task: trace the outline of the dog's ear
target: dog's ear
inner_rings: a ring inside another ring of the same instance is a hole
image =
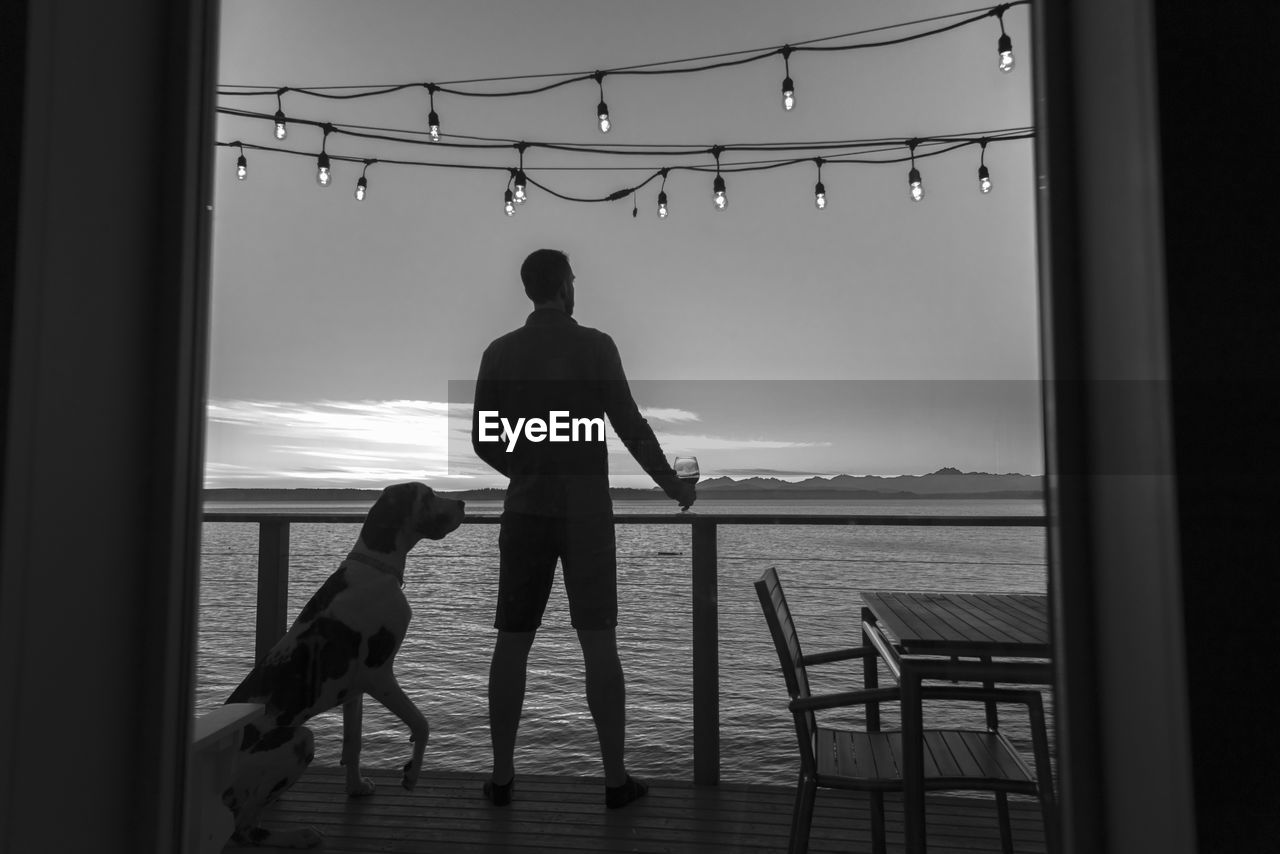
[[[413,510],[418,492],[418,485],[414,483],[403,483],[386,488],[370,510],[363,525],[360,536],[367,546],[377,551],[389,553],[395,550],[397,534]]]

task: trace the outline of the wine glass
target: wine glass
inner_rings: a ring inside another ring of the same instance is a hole
[[[696,457],[692,456],[677,456],[674,461],[673,468],[678,478],[693,485],[697,483],[700,473],[698,462]],[[683,513],[689,508],[681,508]]]

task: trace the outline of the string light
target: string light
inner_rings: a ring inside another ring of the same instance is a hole
[[[504,212],[509,217],[514,216],[516,209],[514,201],[514,196],[511,185],[515,175],[514,170],[511,170],[508,185],[504,195]]]
[[[274,132],[276,140],[283,140],[287,137],[286,118],[282,108],[282,95],[288,89],[282,88],[276,91],[278,108],[274,116],[275,128]]]
[[[516,204],[524,204],[527,198],[526,190],[527,184],[526,176],[523,170],[523,154],[526,147],[525,143],[522,142],[516,145],[519,152],[519,167],[516,171],[514,177],[514,200]]]
[[[326,150],[328,134],[332,132],[332,126],[326,124],[323,128],[322,149],[317,160],[317,183],[322,187],[328,187],[332,182],[331,162]]]
[[[434,107],[434,93],[437,88],[435,84],[431,83],[424,84],[428,90],[429,98],[429,110],[427,122],[430,138],[432,142],[438,142],[440,139],[440,124],[439,119]]]
[[[240,153],[236,161],[237,171],[237,179],[241,181],[245,180],[247,176],[247,161],[242,144],[237,143]]]
[[[780,51],[784,59],[785,76],[782,86],[782,103],[785,111],[789,111],[793,109],[795,105],[794,89],[795,87],[789,72],[789,57],[793,49],[789,44],[781,48]]]
[[[1031,0],[1011,0],[997,6],[933,16],[812,39],[798,44],[747,49],[584,72],[543,75],[519,74],[462,80],[441,84],[426,84],[434,89],[463,97],[482,97],[532,95],[584,80],[597,79],[604,74],[623,75],[669,75],[695,73],[736,66],[769,58],[789,48],[791,52],[842,52],[900,45],[945,33],[996,16],[1001,16],[1012,7],[1030,5]],[[425,84],[408,83],[299,87],[291,87],[287,90],[316,97],[341,99],[371,97],[389,94]],[[938,26],[897,37],[844,44],[822,44],[828,42],[932,23]],[[275,89],[259,86],[223,84],[218,90],[218,95],[251,96],[274,94]],[[493,91],[488,84],[505,81],[524,81],[532,77],[553,78],[551,82],[502,91]],[[487,84],[483,91],[456,88],[469,83]],[[335,90],[362,90],[357,92],[335,92]]]
[[[914,158],[918,140],[912,140],[907,143],[910,149],[911,157],[911,166],[908,177],[911,199],[916,202],[922,201],[924,194],[924,190],[919,170],[916,168]]]
[[[633,204],[633,210],[632,215],[635,219],[638,215],[638,205],[636,195],[634,190],[632,194]]]
[[[727,206],[726,187],[725,182],[720,173],[720,165],[719,158],[723,147],[715,146],[712,152],[716,161],[716,174],[713,183],[713,201],[716,209],[721,211],[725,210]]]
[[[356,185],[355,198],[358,201],[363,201],[366,196],[368,183],[366,177],[368,166],[375,161],[369,160],[364,160],[364,167]]]
[[[992,187],[992,183],[990,179],[989,169],[985,164],[985,152],[988,140],[984,139],[980,141],[981,149],[980,164],[978,171],[979,189],[984,194],[989,193]]]
[[[731,166],[733,172],[756,172],[809,162],[818,166],[814,205],[827,206],[822,170],[831,163],[847,166],[901,163],[903,158],[891,154],[903,145],[909,146],[911,196],[919,202],[925,193],[915,159],[940,155],[973,145],[982,147],[979,180],[991,178],[985,167],[985,149],[990,143],[1026,140],[1035,136],[1032,128],[991,129],[981,136],[949,135],[914,138],[894,143],[881,139],[811,142],[718,145],[698,150],[690,146],[611,146],[607,148],[580,147],[562,143],[517,142],[493,140],[475,147],[544,147],[584,154],[630,155],[652,157],[657,153],[676,156],[700,156],[710,153],[715,157],[713,192],[717,211],[728,206],[722,153],[755,151],[796,154],[762,159],[739,159]],[[349,133],[361,138],[380,138],[403,142],[415,141],[383,137],[305,119],[305,123],[323,129],[325,137],[317,163],[317,180],[324,186],[331,184],[333,162],[342,160],[365,165],[360,174],[367,195],[367,167],[373,163],[387,163],[398,166],[478,170],[502,170],[508,172],[512,211],[517,204],[513,187],[518,172],[528,185],[521,159],[519,168],[467,163],[359,157],[327,154],[327,138],[330,133]],[[705,172],[708,168],[691,163],[653,170],[647,178],[600,196],[569,195],[540,183],[536,185],[555,198],[572,202],[614,202],[635,194],[651,181],[661,179],[657,216],[665,219],[670,207],[664,185],[671,169]],[[219,146],[234,147],[243,152],[251,149],[293,156],[317,157],[307,152],[238,141],[215,143]],[[602,166],[568,165],[543,167],[555,171],[645,171],[647,167],[615,165]],[[248,118],[261,119],[263,114],[246,114]],[[419,146],[431,145],[423,139],[417,139]],[[328,182],[322,177],[321,170],[328,170]],[[633,197],[633,210],[638,211],[638,202]]]
[[[1005,5],[996,8],[993,12],[997,17],[1001,30],[997,48],[999,57],[998,67],[1001,72],[1008,73],[1013,71],[1015,63],[1012,51],[1012,43],[1011,38],[1004,29],[1003,16],[1009,5]]]
[[[811,39],[804,42],[765,49],[747,49],[584,72],[545,75],[521,74],[459,80],[442,84],[421,82],[307,87],[267,87],[225,84],[219,87],[217,95],[230,97],[277,96],[277,110],[274,116],[276,140],[285,140],[287,131],[281,96],[286,91],[318,98],[342,100],[383,96],[414,87],[426,87],[430,97],[428,130],[432,143],[441,140],[439,118],[434,107],[434,92],[441,91],[465,98],[536,95],[559,87],[593,79],[597,82],[600,96],[596,114],[601,133],[609,133],[612,124],[603,91],[604,75],[669,75],[697,73],[748,64],[781,54],[784,58],[783,107],[787,112],[795,108],[795,91],[789,68],[789,55],[794,52],[843,52],[900,45],[948,32],[996,16],[1000,26],[998,45],[1000,71],[1008,73],[1014,69],[1012,41],[1005,29],[1003,15],[1011,8],[1030,4],[1032,0],[1010,0],[1002,4],[984,9],[951,13]],[[918,27],[930,24],[934,25],[903,35],[849,43],[831,42],[908,27]],[[500,81],[520,81],[517,87],[495,92],[490,85]],[[549,82],[525,83],[529,78],[551,78]],[[485,84],[482,89],[458,88],[465,84]]]
[[[611,128],[611,122],[609,116],[609,111],[604,99],[603,84],[604,72],[597,71],[594,75],[599,87],[600,96],[600,100],[597,107],[597,115],[599,128],[602,133],[608,133]]]

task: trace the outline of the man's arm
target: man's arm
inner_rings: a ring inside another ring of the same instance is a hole
[[[509,477],[508,463],[509,457],[505,450],[506,442],[481,442],[479,438],[480,432],[480,412],[485,411],[499,411],[499,387],[497,381],[493,380],[492,358],[490,349],[486,349],[481,361],[474,397],[472,427],[471,435],[473,448],[478,457],[500,473]]]
[[[660,488],[671,498],[686,508],[696,499],[693,486],[680,480],[667,460],[651,427],[641,414],[630,391],[616,346],[608,335],[603,335],[601,362],[606,400],[606,412],[615,431],[635,459]]]

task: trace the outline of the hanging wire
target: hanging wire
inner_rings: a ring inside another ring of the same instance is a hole
[[[607,171],[643,171],[651,174],[637,183],[600,196],[569,195],[524,175],[527,185],[536,187],[559,199],[574,202],[600,202],[615,201],[629,196],[656,179],[661,179],[660,204],[666,199],[665,182],[670,171],[714,173],[713,191],[723,191],[723,174],[767,171],[816,161],[810,156],[724,163],[720,156],[728,147],[716,145],[698,152],[703,156],[710,153],[715,159],[715,165],[688,164],[656,168],[641,166],[539,166],[540,171],[586,172]],[[824,166],[883,165],[911,162],[910,179],[920,177],[915,160],[937,156],[981,143],[1009,142],[1032,139],[1033,131],[1023,133],[972,137],[942,136],[907,140],[908,154],[894,156],[894,152],[901,152],[904,143],[900,140],[890,145],[855,153],[830,155],[820,158]],[[506,171],[510,177],[508,183],[514,213],[514,185],[518,169],[500,165],[388,158],[382,157],[368,161],[395,166],[480,171]],[[313,157],[311,152],[236,141],[216,142],[216,146],[259,151],[291,156]],[[366,159],[360,157],[324,154],[332,161],[365,163]]]
[[[433,85],[435,90],[466,97],[510,97],[537,94],[577,82],[598,79],[598,75],[666,75],[694,73],[746,64],[781,54],[785,47],[790,52],[836,52],[892,46],[934,36],[978,22],[994,15],[1000,17],[1003,30],[1003,13],[1014,6],[1030,5],[1031,0],[1015,0],[1005,4],[909,21],[768,48],[742,50],[583,72],[508,75],[450,81]],[[291,86],[287,90],[319,98],[345,100],[383,95],[422,85],[416,82],[385,84],[350,84],[339,86]],[[828,45],[819,43],[937,22],[951,18],[962,18],[946,25],[892,39],[841,45]],[[463,90],[457,86],[506,82],[548,78],[560,78],[540,86],[500,91]],[[219,84],[218,95],[249,97],[276,93],[280,89],[244,84]]]
[[[612,144],[597,143],[589,145],[577,143],[517,140],[501,138],[469,137],[472,142],[451,142],[429,143],[422,139],[420,131],[379,128],[307,119],[292,118],[291,123],[321,128],[330,127],[332,133],[368,140],[449,149],[507,149],[521,146],[574,153],[625,156],[699,156],[711,153],[711,147],[704,144],[657,143],[637,144],[620,143]],[[796,142],[733,143],[720,146],[723,151],[739,152],[754,151],[809,151],[881,146],[896,142],[901,146],[901,137]],[[981,136],[994,137],[1030,133],[1033,129],[1027,126],[970,133],[950,134],[920,138],[921,142],[941,140],[968,139],[975,142]],[[218,113],[249,119],[263,118],[265,114],[231,108],[218,108]]]

